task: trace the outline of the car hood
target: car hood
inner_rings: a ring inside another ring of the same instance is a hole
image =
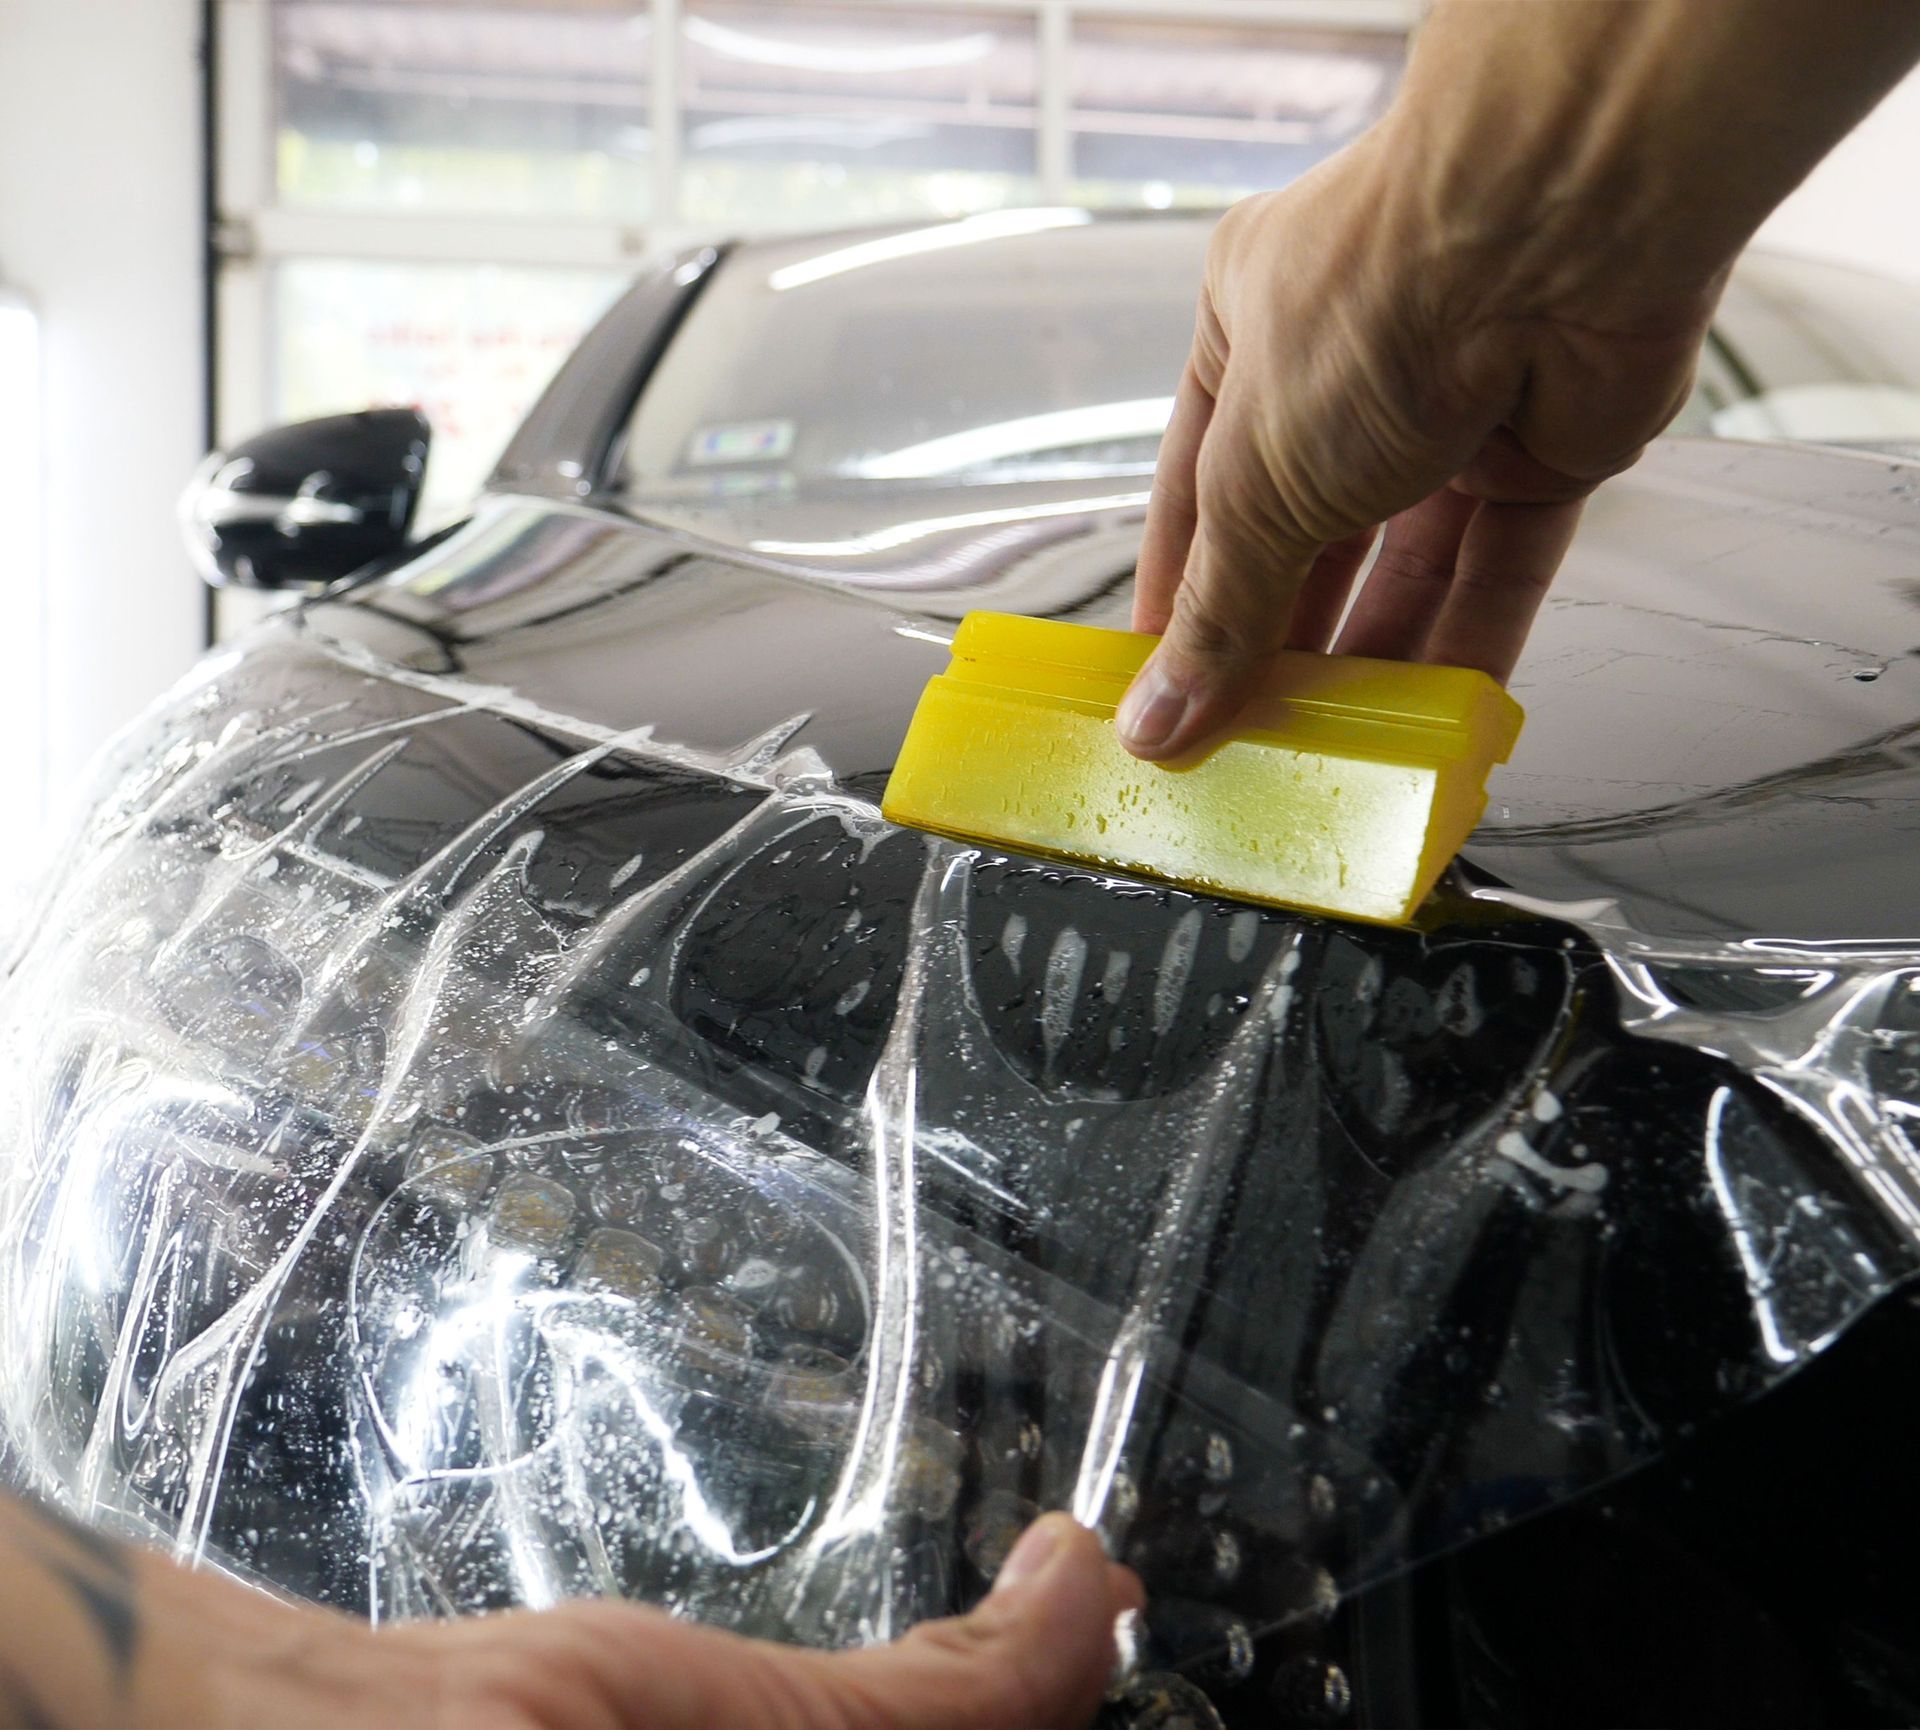
[[[1597,496],[1511,687],[1530,714],[1519,748],[1492,780],[1487,815],[1464,860],[1520,895],[1568,903],[1611,902],[1634,928],[1688,938],[1904,941],[1920,921],[1908,862],[1920,822],[1920,577],[1920,465],[1784,446],[1668,440]],[[650,724],[658,738],[718,750],[790,721],[842,784],[866,796],[881,788],[919,692],[964,612],[982,607],[1124,626],[1146,490],[1138,477],[886,490],[869,485],[634,505],[646,520],[509,498],[489,500],[468,530],[375,588],[308,614],[311,629],[359,643],[402,665],[505,684],[530,701],[614,729]]]

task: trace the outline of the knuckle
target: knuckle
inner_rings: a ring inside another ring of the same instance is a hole
[[[1195,335],[1190,366],[1195,382],[1208,397],[1217,399],[1224,383],[1231,350],[1231,345],[1213,293],[1209,289],[1204,291],[1196,312]]]
[[[1248,273],[1258,269],[1256,250],[1275,230],[1285,192],[1265,192],[1246,197],[1229,206],[1216,223],[1208,242],[1203,275],[1203,303],[1224,311],[1232,306],[1234,285],[1246,281],[1257,286],[1257,279],[1249,280]]]
[[[1292,546],[1303,540],[1296,514],[1269,464],[1262,459],[1256,442],[1245,429],[1229,425],[1204,443],[1196,467],[1196,484],[1201,510],[1214,534],[1230,542],[1257,541]]]
[[[922,1623],[913,1628],[906,1637],[906,1643],[944,1656],[965,1661],[976,1660],[1005,1640],[1006,1631],[997,1618],[982,1611],[973,1614]]]
[[[1173,507],[1184,517],[1191,516],[1196,503],[1197,493],[1196,483],[1175,464],[1162,464],[1156,471],[1151,485],[1149,505],[1150,510]]]
[[[1255,635],[1241,609],[1216,591],[1216,586],[1190,580],[1175,594],[1167,633],[1189,659],[1212,665],[1230,664],[1245,659]]]
[[[1415,588],[1429,588],[1448,585],[1454,578],[1454,570],[1443,566],[1431,557],[1405,548],[1389,545],[1383,548],[1376,563],[1374,577],[1391,585]]]
[[[1497,565],[1476,561],[1463,561],[1454,578],[1453,589],[1469,603],[1492,596],[1531,596],[1543,593],[1550,587],[1553,575],[1551,570],[1536,567],[1504,564]]]
[[[966,1667],[969,1674],[988,1679],[979,1699],[982,1725],[1037,1726],[1050,1723],[1058,1705],[1041,1657],[1029,1640],[1020,1638],[1020,1631],[985,1607],[970,1615],[922,1624],[909,1632],[905,1642]]]
[[[1236,200],[1225,209],[1216,225],[1210,240],[1210,253],[1229,252],[1253,230],[1262,227],[1286,198],[1285,190],[1267,190],[1250,194]]]
[[[1364,508],[1361,496],[1344,497],[1337,467],[1310,453],[1314,435],[1294,430],[1306,423],[1288,410],[1269,415],[1243,399],[1218,418],[1199,454],[1194,470],[1201,514],[1225,538],[1286,556],[1303,557],[1327,545],[1369,532],[1381,514]]]

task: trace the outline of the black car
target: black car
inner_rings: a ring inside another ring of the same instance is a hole
[[[384,1620],[619,1592],[752,1633],[828,1646],[872,1641],[973,1602],[1037,1510],[1065,1506],[1100,1528],[1152,1591],[1107,1712],[1114,1725],[1908,1724],[1920,1717],[1915,1422],[1900,1390],[1920,1364],[1920,467],[1883,454],[1672,439],[1599,496],[1513,687],[1531,716],[1477,836],[1410,929],[1287,914],[892,828],[877,806],[914,700],[973,607],[1123,625],[1153,452],[1187,337],[1204,224],[1023,211],[926,229],[708,250],[669,262],[614,307],[536,406],[470,518],[409,543],[427,430],[403,410],[291,429],[215,459],[187,511],[211,571],[255,583],[341,581],[210,660],[120,740],[7,974],[1,1405],[14,1480],[212,1567]]]

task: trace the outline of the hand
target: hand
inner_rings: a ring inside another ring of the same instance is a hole
[[[342,1615],[288,1603],[101,1538],[44,1510],[0,1496],[0,1720],[66,1725],[125,1722],[206,1730],[323,1730],[931,1730],[1067,1730],[1089,1719],[1112,1671],[1114,1618],[1143,1601],[1135,1576],[1107,1560],[1096,1537],[1061,1514],[1036,1521],[1002,1569],[992,1595],[966,1617],[924,1624],[890,1647],[830,1654],[751,1641],[618,1601],[581,1601],[551,1610],[373,1630]]]
[[[1397,173],[1392,140],[1371,136],[1287,191],[1246,201],[1225,216],[1210,249],[1193,350],[1160,456],[1138,573],[1134,627],[1166,636],[1120,711],[1123,741],[1143,758],[1177,757],[1224,729],[1262,684],[1268,656],[1281,647],[1478,667],[1506,679],[1593,488],[1629,464],[1684,403],[1719,278],[1644,309],[1583,304],[1572,283],[1538,280],[1537,261],[1467,238],[1456,252],[1399,231],[1385,180]],[[1383,524],[1385,543],[1336,641],[1351,590]]]
[[[1134,625],[1165,637],[1120,708],[1122,740],[1140,757],[1180,757],[1229,727],[1281,647],[1462,664],[1507,677],[1593,487],[1628,465],[1685,401],[1699,347],[1731,262],[1769,210],[1920,55],[1920,5],[1834,6],[1827,0],[1434,0],[1391,112],[1371,132],[1289,189],[1240,204],[1222,221],[1209,254],[1193,349],[1162,449],[1139,567]],[[1380,555],[1343,628],[1339,622],[1360,569],[1384,525]]]
[[[656,1611],[605,1601],[371,1636],[371,1647],[414,1675],[418,1705],[397,1697],[377,1722],[413,1730],[423,1721],[500,1730],[878,1730],[1068,1730],[1089,1720],[1113,1671],[1115,1617],[1144,1601],[1133,1574],[1107,1560],[1097,1538],[1062,1514],[1036,1521],[1003,1567],[993,1593],[967,1617],[921,1624],[893,1646],[831,1654],[759,1643],[671,1619]]]

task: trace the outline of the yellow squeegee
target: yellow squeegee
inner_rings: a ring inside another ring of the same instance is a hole
[[[1523,723],[1522,708],[1481,671],[1286,651],[1277,657],[1271,695],[1254,704],[1225,742],[1187,762],[1150,765],[1125,752],[1113,723],[1116,705],[1158,639],[1151,636],[993,613],[973,613],[959,626],[948,670],[929,681],[884,795],[883,812],[894,823],[1153,878],[1233,898],[1388,923],[1407,921],[1481,818],[1490,768],[1507,759]]]

